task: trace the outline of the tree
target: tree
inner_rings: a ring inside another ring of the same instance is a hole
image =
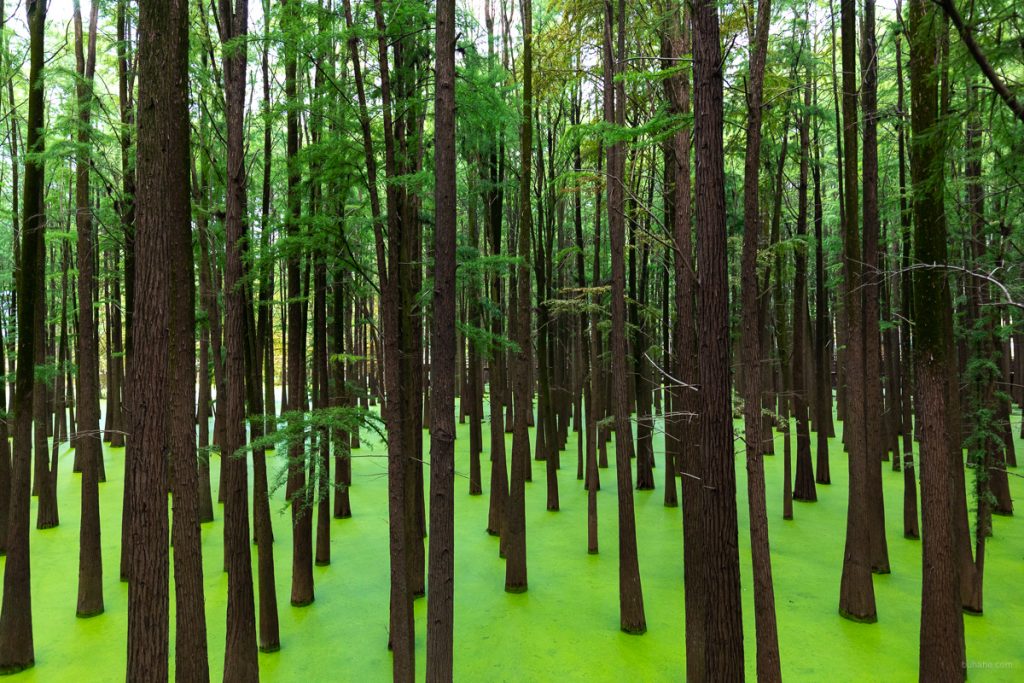
[[[922,523],[922,596],[919,664],[921,680],[961,680],[965,678],[965,651],[953,503],[948,482],[955,481],[953,470],[961,466],[959,453],[953,451],[945,429],[948,421],[960,419],[948,405],[950,366],[956,360],[949,357],[947,339],[952,327],[952,304],[946,278],[941,270],[922,268],[914,272],[914,345],[919,401]],[[914,262],[918,264],[944,264],[948,262],[944,198],[944,170],[945,158],[940,110],[938,72],[940,21],[935,6],[921,0],[909,0],[910,85],[912,106],[910,151],[914,225]]]
[[[782,680],[775,611],[766,506],[763,456],[767,448],[762,441],[765,431],[762,409],[760,322],[763,318],[758,301],[760,288],[757,276],[757,260],[762,228],[760,217],[759,180],[762,114],[762,96],[771,11],[771,0],[758,0],[756,21],[751,39],[750,71],[747,87],[747,119],[744,176],[744,235],[741,272],[743,324],[744,412],[751,546],[754,574],[758,677],[764,680]],[[725,220],[714,217],[718,207],[711,208],[712,220]],[[726,371],[726,388],[732,391]],[[789,485],[787,477],[786,492],[788,497]]]
[[[532,411],[529,375],[532,362],[530,271],[528,266],[533,219],[530,197],[533,147],[533,76],[532,47],[533,41],[532,0],[520,0],[523,30],[523,114],[520,143],[521,163],[519,196],[520,210],[516,252],[520,262],[515,273],[517,314],[512,322],[513,341],[519,346],[510,365],[514,414],[509,493],[505,518],[502,528],[502,538],[506,551],[505,591],[514,593],[525,592],[528,584],[527,573],[525,490],[530,449],[528,431],[528,413]]]
[[[719,19],[716,4],[708,0],[695,3],[693,19],[694,41],[695,186],[697,239],[697,271],[700,275],[697,312],[704,333],[699,338],[699,383],[701,387],[700,454],[703,483],[699,537],[704,547],[697,571],[706,603],[702,633],[704,662],[699,680],[743,680],[743,643],[740,594],[735,472],[733,461],[733,440],[729,346],[721,341],[728,338],[728,291],[726,255],[724,154],[723,149],[723,79]]]
[[[45,148],[43,79],[46,2],[31,0],[26,6],[30,37],[29,102],[26,149],[37,154],[26,158],[23,185],[24,197],[18,285],[16,379],[13,408],[15,417],[10,501],[3,597],[0,609],[0,672],[13,673],[32,667],[34,663],[29,543],[32,446],[32,406],[36,389],[34,359],[34,338],[37,310],[36,299],[46,295],[38,289],[37,273],[43,269],[44,260],[43,241],[45,226],[43,211],[44,169],[41,155]]]
[[[245,452],[245,363],[247,290],[243,285],[242,252],[246,235],[244,216],[247,201],[244,150],[244,111],[245,103],[248,25],[248,0],[220,0],[218,9],[222,45],[227,127],[226,250],[225,286],[226,310],[225,338],[227,349],[224,407],[225,421],[223,452],[225,495],[225,565],[228,572],[228,600],[224,679],[235,681],[256,681],[259,675],[249,538],[247,462]]]
[[[623,203],[623,186],[625,182],[625,165],[624,142],[617,141],[608,147],[607,166],[608,219],[612,265],[612,365],[616,443],[617,488],[618,492],[620,628],[627,633],[641,634],[647,631],[636,543],[636,533],[630,457],[633,451],[632,430],[629,417],[626,362],[625,303],[625,219]],[[622,80],[612,86],[614,75],[621,74],[625,57],[625,0],[619,0],[617,10],[617,57],[613,60],[612,42],[613,10],[612,0],[605,0],[605,58],[613,67],[605,69],[604,96],[605,121],[621,127],[625,125],[625,90]]]
[[[89,25],[88,48],[84,46],[83,27],[80,2],[74,2],[75,49],[78,80],[77,91],[79,126],[76,165],[76,220],[78,236],[78,354],[79,367],[78,400],[78,437],[76,441],[76,453],[82,460],[82,480],[78,616],[89,617],[103,612],[102,561],[100,541],[99,493],[98,486],[102,446],[99,429],[98,356],[93,305],[95,241],[90,203],[90,156],[91,114],[96,56],[98,3],[92,2]]]
[[[434,138],[435,204],[434,291],[431,342],[431,390],[430,414],[431,432],[430,537],[427,652],[427,679],[433,681],[451,681],[453,676],[454,561],[455,540],[454,523],[455,358],[456,182],[455,133],[455,0],[440,0],[436,11],[435,128]]]
[[[176,674],[194,681],[208,679],[199,536],[195,441],[192,416],[195,404],[194,371],[194,295],[189,182],[188,61],[188,4],[182,0],[163,2],[144,0],[139,7],[139,103],[137,155],[135,308],[132,317],[133,358],[129,365],[128,397],[130,434],[128,448],[132,482],[130,491],[129,608],[127,679],[166,681],[168,676],[168,526],[164,453],[169,455],[173,473],[176,608]]]
[[[877,620],[871,569],[867,468],[881,465],[868,461],[871,457],[867,450],[865,412],[865,359],[861,285],[862,261],[859,235],[857,138],[856,23],[856,5],[854,0],[842,0],[841,8],[842,22],[843,136],[843,171],[845,191],[843,265],[845,276],[843,292],[843,311],[845,315],[847,337],[846,360],[847,368],[846,377],[847,412],[844,432],[849,455],[849,487],[846,538],[839,608],[840,614],[855,621],[872,622]]]

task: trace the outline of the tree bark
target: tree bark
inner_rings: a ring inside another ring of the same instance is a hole
[[[89,190],[92,87],[95,68],[98,3],[92,2],[89,27],[88,48],[84,46],[83,25],[80,4],[77,0],[74,5],[75,47],[77,71],[79,78],[77,88],[78,118],[78,153],[76,159],[76,219],[78,238],[78,346],[77,357],[79,369],[78,400],[78,432],[75,447],[82,455],[82,481],[78,600],[77,616],[87,617],[102,613],[104,608],[103,602],[98,479],[98,459],[103,456],[99,428],[99,391],[95,381],[98,375],[98,350],[96,346],[95,317],[92,302],[95,275],[93,271],[95,242],[93,233]]]
[[[130,492],[131,525],[127,680],[167,681],[168,674],[168,520],[166,510],[166,452],[174,465],[175,584],[177,596],[177,675],[193,680],[207,680],[206,645],[197,507],[195,470],[194,399],[194,323],[189,185],[188,60],[188,4],[181,0],[163,2],[143,1],[139,9],[139,136],[137,146],[138,188],[136,290],[132,337],[137,351],[129,365],[129,462],[134,482]]]
[[[431,343],[430,446],[430,528],[427,631],[427,680],[440,682],[453,680],[454,576],[455,536],[454,502],[455,448],[455,383],[456,213],[455,86],[455,0],[439,0],[436,12],[434,151],[435,179],[434,282]],[[474,411],[470,419],[479,420]]]
[[[506,553],[505,591],[515,593],[525,592],[528,586],[525,503],[525,484],[530,455],[528,428],[531,407],[532,386],[530,369],[532,364],[531,313],[532,309],[529,262],[530,258],[530,243],[533,224],[530,190],[531,186],[533,130],[532,0],[520,0],[523,31],[523,116],[521,128],[521,164],[519,195],[519,222],[517,240],[517,254],[521,261],[515,275],[517,313],[511,322],[513,339],[519,350],[512,354],[511,379],[514,409],[509,498],[502,530]]]
[[[731,395],[724,160],[723,139],[723,76],[718,9],[712,0],[699,0],[694,7],[694,85],[696,165],[695,186],[697,238],[697,271],[700,275],[698,315],[703,332],[699,340],[699,385],[701,389],[700,451],[702,488],[699,538],[704,548],[699,566],[686,569],[697,571],[708,608],[704,612],[703,635],[705,646],[701,680],[740,681],[744,675],[742,626]]]
[[[607,167],[608,220],[612,269],[612,292],[611,296],[612,322],[611,342],[612,346],[613,406],[615,421],[618,504],[619,582],[620,627],[625,633],[640,634],[646,632],[646,625],[636,543],[636,532],[631,471],[632,433],[629,412],[626,362],[627,354],[625,327],[625,219],[623,199],[625,176],[625,151],[623,142],[617,141],[608,148]],[[625,123],[625,88],[621,80],[613,87],[613,76],[623,73],[625,53],[625,0],[619,0],[618,5],[616,56],[613,61],[612,36],[614,11],[612,0],[605,0],[605,44],[604,57],[613,67],[605,70],[604,97],[604,114],[606,123],[623,127]]]
[[[744,373],[744,413],[751,548],[754,570],[758,677],[764,680],[782,680],[776,623],[765,495],[764,455],[767,449],[764,439],[768,428],[762,415],[763,398],[759,292],[757,265],[760,238],[762,230],[759,184],[763,84],[771,15],[771,0],[759,0],[756,23],[751,40],[750,72],[747,87],[747,115],[744,187],[744,234],[741,269],[742,325],[742,349]],[[704,311],[707,306],[715,314],[719,306],[728,307],[727,285],[722,284],[724,291],[716,293],[722,302],[702,301],[700,317],[701,325],[708,333],[716,331],[708,327]],[[704,514],[731,515],[730,524],[735,524],[735,472],[730,462],[728,477],[733,485],[732,504],[729,510],[721,500],[717,501],[717,510],[709,509]],[[724,221],[724,210],[713,204],[704,203],[705,221]],[[729,388],[728,358],[726,354],[724,375],[710,380]],[[700,384],[705,392],[711,390],[702,371]],[[704,399],[705,419],[710,419],[709,399]],[[727,413],[719,414],[720,419],[731,420],[731,403]],[[704,258],[724,260],[724,255],[712,254]],[[724,430],[720,429],[713,439],[725,439]],[[703,228],[713,235],[717,228],[707,224]],[[713,144],[721,145],[720,129],[715,136]],[[715,498],[728,494],[715,492],[704,497]],[[701,368],[706,364],[702,339]],[[717,186],[712,186],[706,191],[723,192]],[[728,324],[720,339],[728,339]],[[705,178],[705,182],[722,182],[717,178]],[[704,436],[710,429],[703,428],[702,441],[710,437]],[[702,276],[701,294],[707,285]],[[731,421],[728,446],[731,453]],[[719,467],[716,475],[721,476],[725,468]],[[735,531],[727,528],[730,539]],[[697,272],[705,272],[701,264]]]
[[[862,26],[861,55],[863,126],[863,259],[865,266],[863,281],[864,395],[864,423],[866,482],[871,568],[876,573],[889,573],[890,569],[886,539],[881,465],[886,453],[883,440],[882,409],[880,311],[879,299],[882,280],[878,271],[879,254],[878,157],[877,124],[877,45],[875,35],[875,0],[864,0],[864,14]]]
[[[921,680],[963,680],[965,676],[965,651],[954,515],[956,511],[951,487],[957,484],[955,468],[962,468],[960,454],[952,450],[946,427],[948,420],[960,420],[960,415],[951,411],[948,402],[949,367],[957,361],[950,356],[946,336],[951,324],[952,303],[945,274],[941,270],[921,269],[914,271],[914,336],[921,424],[922,575],[922,601],[919,663]],[[913,195],[915,262],[925,264],[947,263],[947,242],[943,190],[945,155],[940,129],[937,71],[940,22],[936,8],[925,0],[910,0],[909,34],[912,113],[910,151]]]
[[[34,666],[29,541],[32,447],[32,404],[36,389],[34,361],[35,299],[45,294],[38,287],[36,274],[43,266],[42,242],[45,229],[43,211],[44,169],[41,154],[45,148],[44,123],[44,92],[42,87],[46,4],[43,0],[31,0],[25,4],[30,36],[29,104],[27,124],[26,151],[34,153],[25,160],[23,216],[17,289],[17,355],[14,406],[15,418],[10,503],[2,604],[0,608],[0,673],[15,673]]]
[[[225,341],[227,352],[225,367],[225,397],[217,397],[224,407],[224,441],[222,445],[222,466],[225,470],[225,564],[228,574],[228,595],[224,674],[224,681],[255,681],[259,679],[250,543],[247,460],[245,448],[245,408],[246,388],[245,363],[247,291],[244,284],[242,252],[246,238],[245,211],[247,203],[244,140],[248,21],[248,0],[219,0],[218,9],[222,48],[226,111],[227,144],[226,192]]]
[[[840,592],[839,610],[841,615],[852,620],[874,623],[877,619],[871,569],[870,525],[867,481],[868,455],[866,446],[864,348],[864,328],[861,283],[862,263],[859,235],[858,202],[856,41],[856,0],[841,0],[842,27],[843,129],[845,201],[843,254],[845,277],[843,313],[846,321],[846,405],[844,435],[849,454],[849,484],[845,550]]]

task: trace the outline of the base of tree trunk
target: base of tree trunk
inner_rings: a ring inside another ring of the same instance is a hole
[[[14,663],[0,666],[0,676],[13,675],[24,671],[34,667],[34,659],[31,659],[26,662]]]
[[[877,614],[873,614],[864,616],[854,614],[840,608],[839,612],[840,616],[851,621],[859,623],[875,623],[878,621]]]

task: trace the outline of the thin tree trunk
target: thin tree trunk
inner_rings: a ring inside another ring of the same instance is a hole
[[[430,411],[431,452],[429,589],[427,623],[427,680],[441,682],[453,679],[454,573],[455,538],[454,509],[455,373],[456,221],[455,80],[455,0],[439,0],[436,14],[435,113],[434,149],[435,171],[434,287],[431,344],[431,366],[432,385]],[[479,417],[474,406],[471,419],[477,422]],[[469,380],[476,384],[475,376]]]
[[[875,36],[875,0],[864,0],[864,14],[862,28],[861,57],[863,124],[863,260],[866,267],[863,280],[864,394],[864,422],[867,510],[868,531],[872,572],[884,574],[890,572],[885,526],[881,463],[885,453],[882,424],[882,408],[880,312],[879,300],[881,285],[877,266],[879,258],[878,155],[877,128],[877,46]]]
[[[607,165],[608,218],[612,269],[612,349],[613,404],[615,420],[619,535],[619,590],[620,628],[626,633],[641,634],[647,631],[636,543],[636,527],[632,488],[632,475],[630,457],[632,450],[632,431],[629,417],[626,361],[627,355],[625,328],[625,221],[623,195],[625,164],[624,143],[618,141],[608,148]],[[613,88],[612,77],[624,69],[625,45],[625,0],[618,2],[618,23],[617,56],[613,62],[612,31],[614,13],[612,0],[605,0],[604,58],[613,68],[605,70],[604,95],[604,116],[607,123],[624,126],[625,90],[621,81]]]
[[[781,680],[781,673],[769,545],[763,457],[767,449],[764,437],[768,428],[761,413],[763,399],[759,291],[757,264],[760,237],[763,231],[760,212],[759,185],[763,85],[771,11],[771,0],[759,0],[756,23],[751,40],[750,72],[747,87],[747,116],[744,188],[744,235],[741,270],[741,288],[743,319],[744,412],[751,548],[754,566],[758,677],[767,680]],[[711,353],[719,363],[723,361],[703,338],[715,330],[708,328],[705,311],[714,316],[720,307],[727,307],[728,291],[723,283],[723,291],[705,294],[702,276],[700,321],[705,332],[701,341],[701,387],[708,387],[707,381],[717,382],[714,391],[720,391],[723,378],[710,375],[705,353]],[[724,208],[717,206],[717,196],[696,204],[705,217],[697,222],[701,234],[714,235],[719,228],[713,221],[724,221]],[[730,463],[726,481],[732,481],[731,505],[717,499],[705,514],[724,515],[721,519],[735,525],[735,472]],[[721,121],[719,117],[719,130],[706,132],[712,136],[705,144],[715,144],[710,154],[721,154]],[[709,426],[701,429],[701,443],[710,438],[720,443],[726,435]],[[722,194],[721,178],[705,176],[706,190]],[[733,539],[735,528],[709,529],[705,532],[721,542],[723,530]],[[710,665],[715,655],[709,651],[716,647],[711,641],[704,656],[709,665],[704,673],[713,674],[716,669]],[[710,412],[722,407],[709,405],[709,396],[702,397],[706,421],[712,418]],[[723,476],[723,468],[705,462],[705,470]],[[730,495],[727,491],[704,495],[710,500]],[[704,259],[725,259],[712,250]],[[702,457],[724,458],[722,452],[710,457],[702,447]],[[712,564],[705,559],[705,571],[710,578]],[[720,101],[705,101],[705,106],[720,107]],[[732,448],[731,425],[729,421],[729,452]],[[709,605],[708,614],[716,612],[713,601]],[[726,349],[725,363],[728,368],[728,344],[722,344]],[[715,97],[720,97],[721,86],[718,82]],[[728,339],[728,326],[720,339]],[[726,370],[725,389],[730,388]],[[731,408],[723,418],[730,421]],[[697,272],[703,272],[705,266],[700,265]],[[783,151],[779,168],[785,160]],[[715,87],[709,81],[704,87]],[[737,616],[741,608],[735,604]],[[736,645],[722,643],[718,647]],[[742,653],[742,641],[737,650]]]
[[[41,154],[44,150],[45,138],[42,134],[44,115],[44,94],[42,86],[46,5],[42,0],[28,0],[26,10],[30,34],[30,64],[26,150],[34,154],[26,157],[24,183],[24,213],[17,287],[17,356],[14,404],[15,427],[14,432],[9,521],[0,624],[0,672],[13,673],[32,667],[34,663],[29,543],[32,446],[32,406],[35,389],[33,356],[35,321],[35,299],[45,294],[38,289],[36,274],[42,267],[44,169]]]
[[[517,242],[517,254],[522,262],[516,270],[516,313],[512,323],[513,339],[520,349],[511,356],[514,362],[510,364],[514,409],[509,498],[501,535],[506,551],[505,591],[515,593],[525,592],[528,586],[525,499],[525,484],[530,455],[528,428],[532,394],[531,369],[532,364],[530,271],[527,265],[530,259],[530,242],[533,223],[530,193],[531,186],[533,126],[532,0],[520,0],[523,31],[523,116],[521,128],[521,164],[519,195],[519,218]]]
[[[227,137],[226,197],[225,340],[227,351],[225,366],[225,397],[218,396],[218,404],[224,406],[224,438],[222,449],[225,489],[225,563],[228,573],[227,626],[224,665],[224,681],[253,681],[259,678],[250,542],[245,421],[245,387],[246,310],[250,305],[247,301],[242,258],[243,243],[246,239],[245,210],[247,205],[244,154],[244,113],[246,90],[248,15],[248,0],[220,0],[218,8],[223,57]]]
[[[738,546],[738,531],[731,399],[724,159],[723,140],[723,78],[719,20],[716,4],[710,0],[700,0],[694,5],[695,184],[697,239],[697,272],[701,273],[697,315],[704,333],[699,337],[699,385],[701,389],[700,451],[702,496],[699,538],[704,550],[699,564],[686,570],[697,572],[707,606],[703,616],[704,663],[701,680],[742,681],[744,668]]]
[[[856,40],[856,0],[841,0],[842,34],[844,183],[846,195],[844,222],[844,247],[843,252],[845,276],[843,313],[846,321],[846,410],[844,436],[849,452],[849,484],[845,550],[840,592],[839,614],[854,621],[875,622],[877,618],[872,577],[871,539],[867,481],[868,454],[866,446],[864,354],[864,335],[861,279],[862,265],[859,235],[858,202]]]
[[[78,80],[77,91],[78,113],[78,153],[76,159],[76,217],[78,241],[78,362],[79,372],[78,403],[79,409],[76,451],[82,451],[82,481],[78,603],[77,612],[78,617],[88,617],[103,613],[102,562],[100,542],[99,491],[99,459],[103,457],[99,428],[99,392],[95,381],[98,375],[98,350],[95,344],[95,317],[92,302],[95,275],[93,271],[95,242],[93,231],[89,190],[92,87],[95,68],[98,3],[94,1],[91,7],[87,49],[84,43],[83,26],[80,4],[77,0],[74,4],[75,45]],[[112,402],[108,385],[108,405]]]

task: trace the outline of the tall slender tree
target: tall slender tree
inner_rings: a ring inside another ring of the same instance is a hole
[[[75,442],[76,454],[81,455],[82,481],[79,572],[78,617],[89,617],[103,612],[102,563],[100,540],[99,488],[99,460],[102,456],[102,444],[99,431],[98,359],[93,302],[95,275],[93,271],[95,240],[90,202],[90,179],[91,111],[93,104],[93,85],[96,61],[96,42],[99,5],[95,1],[91,5],[87,48],[85,42],[80,2],[76,0],[74,6],[75,50],[78,81],[76,90],[78,109],[78,147],[76,161],[76,204],[78,284],[78,343],[77,356],[79,368],[78,397],[78,434]]]
[[[966,660],[953,501],[950,482],[955,482],[954,468],[962,467],[960,453],[951,448],[946,422],[962,418],[948,406],[950,369],[957,361],[950,354],[947,339],[952,327],[952,303],[947,280],[941,269],[924,267],[914,271],[914,348],[919,396],[922,526],[922,592],[919,667],[920,680],[964,680]],[[940,37],[943,23],[935,6],[923,0],[909,0],[909,30],[911,106],[911,132],[910,147],[914,226],[914,263],[940,266],[948,263],[947,233],[944,206],[944,180],[945,154],[939,90]]]
[[[531,199],[531,185],[533,142],[533,41],[532,0],[520,0],[523,31],[523,117],[521,127],[521,163],[519,195],[519,222],[517,240],[517,254],[521,262],[515,274],[517,312],[512,321],[513,339],[519,347],[510,366],[514,409],[512,456],[509,478],[510,486],[502,538],[506,548],[506,566],[505,591],[514,593],[525,592],[528,586],[525,501],[525,484],[529,465],[530,449],[528,430],[528,413],[532,412],[530,369],[532,363],[530,270],[528,266],[533,222]]]
[[[874,591],[871,574],[869,508],[867,481],[867,468],[881,463],[869,463],[866,440],[865,401],[864,329],[861,282],[862,268],[858,198],[857,128],[856,25],[856,0],[841,0],[842,48],[843,171],[845,194],[843,264],[845,274],[843,312],[846,322],[846,410],[844,436],[849,453],[849,486],[845,550],[840,592],[839,611],[843,616],[856,621],[873,622],[877,620]]]
[[[132,471],[130,546],[127,680],[167,681],[168,675],[168,535],[166,453],[174,464],[176,624],[176,673],[190,680],[208,679],[198,523],[197,477],[188,475],[195,471],[194,302],[189,181],[188,54],[188,2],[144,0],[139,4],[139,103],[137,154],[137,254],[132,337],[135,343],[129,375],[129,467]]]
[[[0,609],[0,673],[14,673],[34,666],[34,651],[31,592],[29,527],[31,488],[32,439],[32,406],[36,387],[34,361],[36,299],[46,295],[38,289],[37,273],[42,270],[44,261],[43,240],[45,227],[43,210],[44,182],[44,165],[42,154],[45,148],[43,75],[46,4],[45,0],[30,0],[25,4],[30,34],[30,60],[28,109],[25,170],[20,260],[17,282],[17,360],[13,408],[15,416],[9,516],[2,605]]]
[[[456,233],[455,68],[455,0],[439,0],[436,11],[434,160],[435,172],[434,287],[431,341],[431,376],[430,413],[431,433],[430,532],[428,590],[427,680],[440,682],[453,680],[454,568],[455,537],[454,518],[455,363]]]
[[[612,365],[616,443],[619,541],[619,588],[620,628],[627,633],[641,634],[647,631],[636,543],[636,527],[632,486],[631,456],[633,448],[628,399],[626,360],[627,356],[625,321],[625,217],[623,200],[625,179],[625,145],[620,139],[608,147],[607,158],[608,172],[607,183],[609,232],[612,266]],[[625,0],[619,0],[616,13],[611,0],[605,0],[605,59],[611,63],[611,68],[605,68],[604,99],[605,121],[620,126],[625,124],[625,88],[621,79],[613,85],[614,77],[623,73],[625,54]],[[615,23],[618,31],[616,52],[613,58],[612,37]]]
[[[244,149],[244,114],[247,76],[248,0],[220,0],[218,9],[223,58],[227,132],[226,210],[225,215],[226,245],[225,289],[226,313],[225,340],[227,349],[224,405],[225,421],[222,466],[225,470],[225,564],[228,574],[228,596],[224,669],[224,681],[256,681],[259,677],[249,533],[247,460],[245,450],[245,365],[247,290],[243,285],[243,251],[246,232],[244,212],[247,206]]]
[[[733,454],[729,330],[723,130],[724,123],[722,58],[718,9],[714,0],[700,0],[694,4],[694,104],[696,225],[697,229],[697,269],[700,279],[697,311],[703,333],[699,341],[699,384],[701,391],[700,449],[702,492],[699,538],[703,546],[700,566],[696,567],[706,603],[702,632],[704,663],[699,680],[743,680],[744,671],[742,621],[740,594],[736,486]]]
[[[751,42],[750,70],[747,85],[747,116],[744,188],[744,234],[741,271],[741,291],[743,319],[744,413],[751,547],[754,571],[755,623],[757,635],[757,672],[761,680],[782,680],[775,610],[765,494],[765,480],[763,456],[767,449],[764,439],[767,429],[762,413],[761,331],[760,288],[757,270],[759,243],[762,232],[761,209],[759,197],[759,172],[761,165],[761,152],[764,74],[771,17],[771,0],[759,0]]]

